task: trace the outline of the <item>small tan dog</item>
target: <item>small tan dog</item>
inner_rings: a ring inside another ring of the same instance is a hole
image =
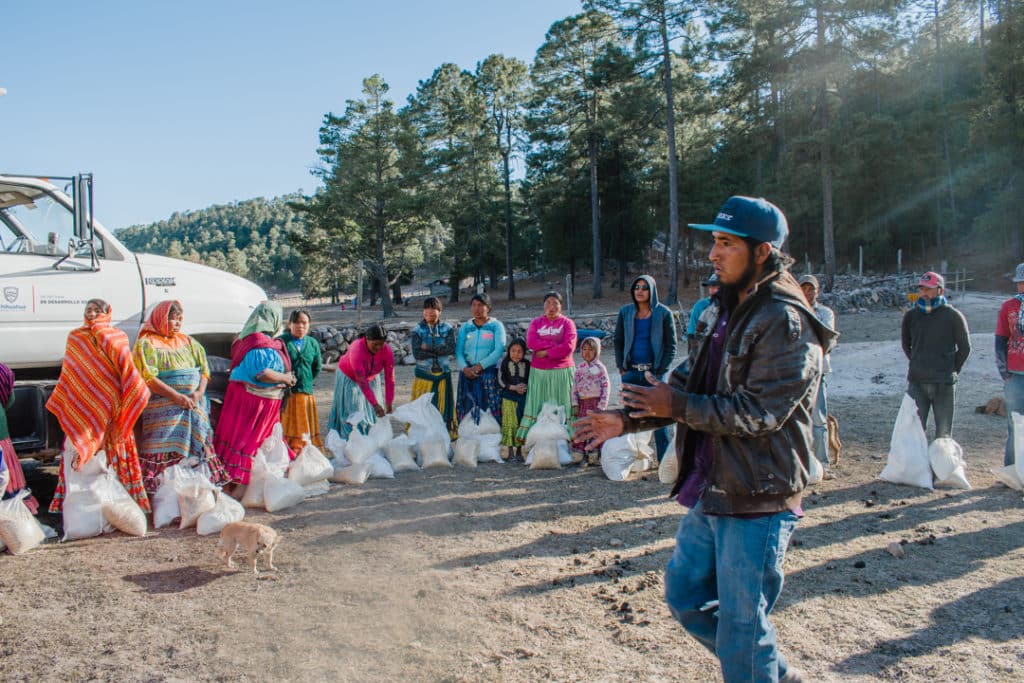
[[[266,552],[268,569],[276,571],[273,562],[273,553],[280,540],[278,534],[271,528],[265,525],[251,522],[233,522],[226,525],[221,531],[218,546],[221,557],[228,569],[234,568],[232,556],[237,548],[241,548],[251,562],[254,575],[258,574],[257,565],[258,557]]]

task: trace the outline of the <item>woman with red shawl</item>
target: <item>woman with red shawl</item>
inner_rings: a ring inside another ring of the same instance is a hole
[[[0,498],[9,498],[27,486],[22,469],[9,434],[6,411],[10,409],[14,402],[14,394],[13,389],[15,377],[13,371],[5,365],[0,362],[0,452],[0,473],[6,468],[8,476],[6,489],[0,489]],[[37,511],[38,504],[35,498],[30,495],[24,499],[25,504],[34,515]]]
[[[214,448],[225,466],[231,485],[229,494],[240,500],[249,484],[253,458],[260,446],[280,420],[281,405],[286,388],[296,385],[296,378],[291,369],[290,359],[282,340],[272,338],[280,331],[282,324],[282,308],[276,302],[262,302],[252,312],[231,348],[231,370],[223,407],[214,437]]]
[[[141,417],[141,434],[139,442],[139,454],[146,491],[151,496],[159,486],[161,472],[188,457],[187,465],[194,467],[204,465],[209,469],[208,476],[215,484],[226,480],[224,468],[213,449],[213,433],[209,418],[209,402],[204,394],[210,375],[205,349],[195,339],[181,332],[184,312],[179,301],[168,300],[158,303],[141,329],[133,350],[133,358],[151,392],[151,398]]]
[[[99,451],[105,451],[109,468],[116,473],[128,492],[144,511],[151,512],[150,502],[144,488],[133,429],[150,397],[150,391],[138,369],[132,361],[129,339],[125,333],[111,324],[111,306],[102,300],[93,298],[86,304],[83,326],[72,331],[68,337],[60,378],[46,408],[55,415],[73,450],[65,449],[65,457],[72,456],[71,468],[79,469]],[[61,512],[65,493],[64,466],[49,509],[53,513]]]

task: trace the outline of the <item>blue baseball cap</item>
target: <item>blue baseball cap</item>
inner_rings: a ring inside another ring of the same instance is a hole
[[[781,248],[788,235],[788,223],[784,215],[778,207],[764,199],[741,196],[734,196],[729,198],[721,208],[712,224],[688,224],[690,228],[711,232],[718,231],[752,239],[758,242],[766,242],[777,248]]]

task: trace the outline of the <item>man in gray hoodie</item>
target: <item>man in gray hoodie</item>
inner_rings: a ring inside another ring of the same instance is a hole
[[[673,366],[677,347],[677,337],[674,318],[670,309],[659,301],[655,278],[645,274],[636,277],[630,288],[632,303],[622,306],[618,314],[614,340],[616,365],[623,384],[636,384],[650,387],[645,375],[649,371],[662,382]],[[658,460],[662,460],[671,437],[670,427],[655,430],[655,442]]]

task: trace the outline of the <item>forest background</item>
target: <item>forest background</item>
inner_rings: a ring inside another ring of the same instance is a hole
[[[1022,172],[1024,161],[1024,2],[1017,0],[729,0],[692,2],[588,0],[577,13],[552,24],[531,65],[499,54],[487,56],[472,67],[441,63],[399,107],[380,73],[366,76],[362,96],[322,118],[316,193],[260,198],[173,215],[165,221],[126,228],[118,234],[131,248],[193,260],[234,272],[272,289],[335,296],[352,289],[359,263],[368,270],[387,317],[403,286],[425,273],[486,282],[515,298],[515,274],[553,268],[594,273],[592,297],[601,299],[607,267],[620,281],[655,248],[664,255],[668,273],[662,296],[673,304],[680,284],[690,283],[693,260],[704,256],[685,223],[710,221],[728,194],[762,195],[782,207],[790,220],[790,253],[819,265],[830,290],[834,275],[864,259],[876,269],[895,269],[898,249],[904,260],[1003,270],[1024,255]]]

